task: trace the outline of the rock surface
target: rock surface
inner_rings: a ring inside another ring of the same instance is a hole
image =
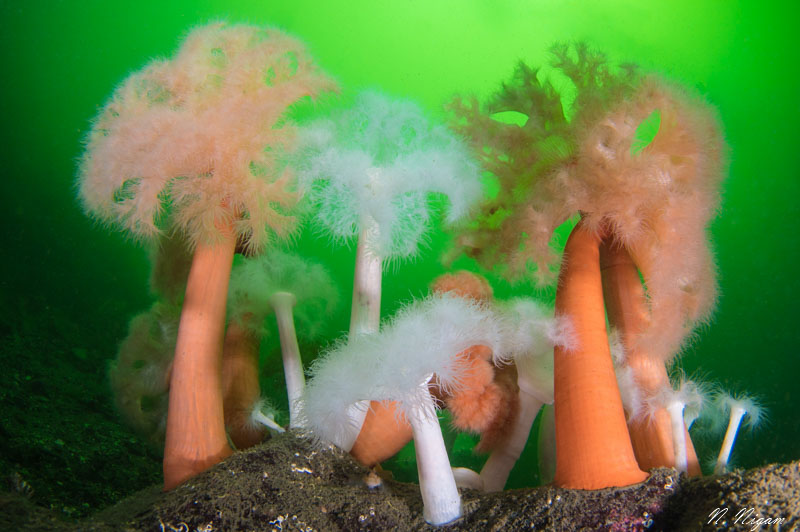
[[[422,519],[422,502],[417,485],[385,480],[371,489],[366,481],[369,471],[335,448],[316,449],[309,441],[287,433],[235,456],[170,492],[162,493],[159,486],[145,490],[79,523],[60,523],[22,509],[7,499],[0,499],[2,514],[15,516],[16,522],[5,523],[5,530],[165,531],[266,531],[435,530]],[[780,530],[794,530],[800,523],[800,462],[784,465],[772,465],[753,470],[696,479],[681,478],[675,470],[663,468],[652,471],[648,481],[635,486],[594,491],[568,490],[548,486],[486,494],[462,489],[463,517],[442,529],[449,531],[550,530],[758,530],[756,519],[782,519]],[[774,529],[774,523],[761,523],[761,530]]]

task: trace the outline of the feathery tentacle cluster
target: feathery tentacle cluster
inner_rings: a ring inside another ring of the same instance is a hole
[[[428,387],[422,385],[435,373],[439,385],[444,389],[458,389],[465,365],[456,356],[474,345],[485,345],[494,351],[500,348],[500,327],[493,313],[484,306],[465,299],[445,294],[414,302],[399,312],[375,334],[359,335],[335,346],[315,361],[311,368],[312,378],[307,386],[303,401],[305,424],[319,440],[342,441],[340,432],[358,431],[361,427],[351,427],[347,412],[351,405],[366,401],[397,401],[398,413],[408,414],[427,401]]]
[[[314,338],[320,333],[326,318],[332,314],[338,303],[338,292],[329,273],[323,266],[304,259],[298,255],[272,248],[267,254],[249,258],[234,266],[230,280],[228,306],[230,318],[260,335],[265,332],[265,319],[272,311],[270,297],[277,292],[284,291],[293,294],[297,302],[293,310],[293,315],[299,334],[306,338]]]
[[[277,30],[252,25],[217,23],[197,28],[188,35],[174,58],[155,60],[125,79],[95,118],[80,166],[79,195],[86,211],[99,220],[124,229],[137,238],[150,238],[165,228],[178,228],[186,234],[190,243],[213,242],[220,237],[215,224],[233,220],[236,236],[251,250],[261,250],[273,234],[282,236],[291,232],[296,222],[289,211],[299,198],[290,172],[276,155],[291,149],[296,138],[294,126],[283,119],[286,109],[300,99],[334,88],[334,84],[312,61],[301,42]]]
[[[436,194],[446,197],[449,203],[445,222],[451,223],[463,218],[482,195],[479,167],[472,158],[467,147],[444,126],[431,123],[417,105],[409,101],[393,99],[377,92],[367,91],[359,95],[353,106],[337,113],[331,118],[312,123],[304,133],[302,157],[298,158],[301,184],[309,191],[311,201],[316,208],[316,223],[335,239],[347,241],[366,229],[373,232],[367,242],[370,252],[383,259],[403,258],[415,255],[421,240],[431,221],[432,211],[431,197]]]
[[[580,211],[586,227],[597,230],[607,227],[615,240],[628,249],[645,279],[652,322],[636,341],[666,361],[680,351],[694,327],[710,318],[716,299],[716,274],[705,231],[718,206],[720,184],[724,174],[724,146],[715,115],[705,103],[676,86],[652,76],[638,76],[629,67],[612,74],[603,56],[578,46],[575,61],[567,48],[556,48],[554,66],[568,76],[578,92],[568,121],[558,93],[548,81],[538,81],[537,72],[521,64],[512,83],[506,85],[482,111],[476,101],[458,100],[451,106],[457,119],[457,130],[471,138],[473,149],[481,156],[485,167],[497,177],[501,189],[495,198],[486,204],[476,224],[460,238],[465,249],[488,264],[507,262],[516,273],[533,263],[539,281],[552,281],[556,256],[549,246],[555,227]],[[504,124],[492,119],[493,113],[512,110],[526,115],[525,125]],[[643,144],[640,125],[653,126],[654,112],[660,119],[655,137]]]

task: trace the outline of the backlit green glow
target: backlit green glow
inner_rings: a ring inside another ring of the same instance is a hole
[[[655,138],[659,130],[661,122],[661,116],[660,111],[656,109],[642,121],[636,130],[630,151],[631,155],[637,155],[649,145]]]

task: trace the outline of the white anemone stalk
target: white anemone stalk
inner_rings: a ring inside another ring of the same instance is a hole
[[[279,332],[283,363],[290,415],[290,427],[294,428],[299,427],[298,418],[299,403],[305,384],[302,361],[296,334],[292,308],[297,304],[297,299],[291,292],[277,291],[270,296],[269,301],[275,313]]]
[[[693,422],[706,402],[706,392],[701,385],[691,380],[681,378],[677,390],[668,385],[663,388],[646,402],[648,410],[651,417],[660,408],[665,408],[670,417],[675,461],[675,469],[682,473],[688,473],[688,459],[686,437],[688,428],[687,417]]]
[[[305,384],[304,370],[295,327],[296,316],[301,336],[312,338],[318,336],[326,317],[330,315],[337,305],[338,294],[328,273],[322,266],[312,263],[296,255],[272,249],[268,254],[246,259],[235,266],[231,275],[231,284],[229,292],[229,304],[232,319],[260,338],[266,333],[265,320],[273,312],[277,321],[289,407],[291,428],[302,428],[299,419],[299,405]]]
[[[764,418],[764,410],[756,398],[740,395],[735,396],[723,391],[718,391],[714,398],[714,403],[721,412],[729,412],[729,420],[722,446],[715,465],[714,473],[718,475],[723,474],[728,471],[728,463],[739,428],[746,415],[749,427],[756,427]]]
[[[379,324],[382,262],[412,257],[417,253],[422,239],[432,222],[432,194],[444,195],[450,203],[445,221],[452,223],[464,218],[482,195],[480,169],[470,156],[467,146],[441,125],[432,124],[418,106],[411,102],[392,98],[377,92],[367,91],[358,95],[352,107],[332,113],[331,118],[311,123],[302,132],[302,148],[295,159],[300,182],[315,209],[314,222],[336,241],[358,239],[350,334],[376,332]]]
[[[503,345],[500,351],[495,351],[495,363],[501,365],[513,361],[517,367],[517,383],[519,387],[519,412],[502,445],[492,451],[480,474],[465,468],[455,468],[456,479],[459,486],[490,492],[503,490],[511,471],[522,453],[528,440],[533,423],[543,405],[553,403],[553,345],[572,346],[573,340],[568,322],[553,317],[553,311],[530,299],[517,298],[501,306]]]
[[[331,118],[312,123],[303,131],[303,147],[294,159],[300,182],[315,209],[314,222],[332,238],[339,241],[358,239],[356,254],[350,330],[350,337],[378,332],[380,318],[382,267],[384,262],[414,257],[431,223],[433,194],[445,196],[449,203],[445,222],[451,223],[461,220],[482,196],[480,169],[470,156],[468,147],[443,126],[431,123],[416,104],[367,90],[357,96],[352,106],[332,114]],[[357,404],[350,407],[351,423],[362,426],[369,404]],[[348,451],[355,442],[355,438],[335,442]]]

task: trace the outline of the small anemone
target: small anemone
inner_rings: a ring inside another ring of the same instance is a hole
[[[728,424],[723,443],[714,468],[715,474],[722,474],[726,472],[737,434],[742,424],[752,429],[766,420],[766,413],[758,398],[740,393],[733,395],[721,389],[716,391],[713,402],[717,408],[720,423],[724,416],[728,413]]]
[[[266,331],[266,318],[274,311],[269,299],[277,292],[288,292],[296,297],[296,305],[293,310],[299,336],[309,339],[318,337],[328,319],[337,308],[339,300],[339,295],[331,276],[325,267],[293,253],[273,249],[260,256],[245,259],[234,266],[231,274],[229,292],[229,312],[230,318],[258,335],[263,335]]]

